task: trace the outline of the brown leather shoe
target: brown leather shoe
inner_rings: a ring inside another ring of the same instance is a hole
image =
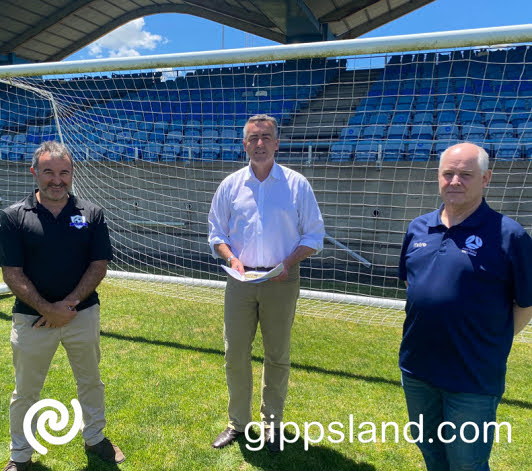
[[[265,442],[267,447],[269,451],[273,453],[277,453],[281,451],[280,446],[280,428],[268,428],[265,432]]]
[[[32,465],[31,459],[25,462],[16,462],[10,459],[3,471],[27,471],[31,469]]]
[[[243,432],[238,431],[232,428],[228,427],[222,432],[218,435],[212,444],[212,447],[218,449],[223,448],[229,445],[235,441],[239,436],[243,434]]]
[[[105,438],[95,445],[91,446],[85,444],[85,448],[86,452],[94,454],[99,457],[102,461],[119,464],[125,461],[125,456],[118,446],[111,443],[109,439]]]

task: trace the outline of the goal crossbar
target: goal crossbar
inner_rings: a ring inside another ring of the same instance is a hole
[[[532,37],[532,24],[472,29],[371,38],[319,42],[308,44],[297,44],[211,51],[102,59],[0,66],[0,77],[51,75],[56,74],[72,74],[109,71],[124,71],[136,69],[154,69],[167,67],[198,66],[206,66],[216,64],[230,64],[263,61],[275,61],[291,59],[303,59],[354,55],[441,49],[445,48],[483,46],[511,43],[528,42]]]

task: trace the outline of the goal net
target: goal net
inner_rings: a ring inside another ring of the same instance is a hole
[[[226,175],[248,164],[242,148],[242,129],[249,116],[263,112],[278,118],[281,142],[276,161],[302,173],[310,181],[323,214],[327,235],[323,252],[302,263],[302,294],[298,310],[306,314],[394,325],[403,323],[404,288],[397,282],[397,266],[404,232],[410,220],[439,206],[437,179],[438,156],[447,146],[466,140],[482,145],[490,154],[493,177],[485,196],[492,207],[519,221],[528,231],[532,231],[532,81],[532,47],[527,43],[486,46],[423,49],[426,39],[405,52],[321,54],[317,51],[272,61],[283,48],[258,48],[253,60],[211,60],[201,65],[160,58],[161,68],[129,67],[102,62],[99,73],[82,69],[76,74],[55,73],[53,67],[31,77],[0,71],[0,196],[4,207],[24,197],[34,186],[29,170],[33,150],[44,140],[61,139],[73,152],[76,162],[75,193],[104,207],[115,252],[111,273],[113,282],[137,289],[206,302],[222,302],[225,274],[207,246],[207,216],[214,191]]]

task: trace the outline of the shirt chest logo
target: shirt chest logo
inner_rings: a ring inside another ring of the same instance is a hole
[[[81,228],[87,227],[88,224],[87,224],[85,216],[77,215],[75,216],[71,216],[71,221],[70,226],[79,229],[83,229]]]
[[[475,256],[477,255],[477,250],[483,246],[483,242],[481,238],[480,237],[475,235],[472,235],[467,238],[465,242],[465,247],[461,251],[470,255]]]

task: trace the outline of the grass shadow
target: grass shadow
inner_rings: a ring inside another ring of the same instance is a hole
[[[80,469],[80,471],[107,471],[118,470],[120,469],[117,464],[113,463],[108,463],[103,461],[90,453],[86,453],[87,459],[87,466]]]
[[[302,438],[295,440],[296,436],[293,433],[285,432],[285,437],[290,441],[295,443],[286,443],[283,451],[278,453],[271,453],[265,445],[261,449],[256,451],[250,450],[246,447],[247,441],[245,436],[240,437],[237,442],[244,460],[248,463],[260,469],[270,471],[298,471],[302,470],[309,471],[375,471],[376,469],[373,465],[362,462],[356,462],[346,457],[342,454],[328,447],[317,445],[310,446],[305,450],[304,442]],[[249,435],[252,440],[260,438],[254,429]],[[249,443],[249,446],[254,449],[258,444]]]
[[[170,341],[149,339],[141,336],[134,336],[102,331],[100,336],[121,340],[139,343],[161,346],[183,350],[195,351],[196,352],[224,356],[224,351],[216,348],[187,345],[176,342]],[[290,368],[321,374],[349,378],[371,383],[389,384],[397,387],[401,387],[401,381],[374,376],[357,374],[341,370],[333,370],[312,365],[308,365],[292,362]],[[532,402],[522,400],[508,399],[503,397],[500,403],[532,410]],[[0,319],[11,322],[12,316],[0,311]],[[262,363],[264,359],[260,356],[254,354],[251,361]]]

